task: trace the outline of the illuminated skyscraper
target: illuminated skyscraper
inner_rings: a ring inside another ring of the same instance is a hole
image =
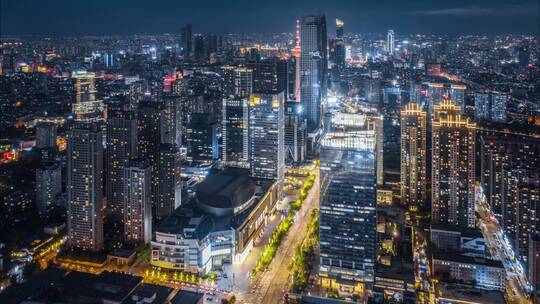
[[[106,183],[107,211],[113,221],[120,222],[123,217],[124,195],[124,169],[131,158],[135,158],[137,154],[137,121],[134,112],[117,110],[112,112],[107,122],[107,137],[106,164],[107,168]]]
[[[83,71],[82,69],[81,71],[75,71],[72,75],[74,80],[75,96],[75,101],[77,104],[85,102],[92,102],[96,100],[95,96],[96,92],[95,85],[95,73]]]
[[[307,132],[311,133],[317,130],[321,124],[321,103],[322,99],[326,94],[327,53],[327,42],[326,21],[324,15],[312,15],[310,16],[304,16],[300,18],[300,46],[301,50],[300,63],[300,101],[302,102],[305,116],[307,120]]]
[[[252,94],[249,101],[249,127],[250,149],[250,165],[251,175],[256,178],[274,179],[278,181],[280,192],[283,186],[285,165],[284,160],[285,155],[284,138],[284,92],[273,94]]]
[[[509,96],[506,94],[497,92],[493,92],[491,95],[492,98],[491,103],[491,119],[496,122],[505,123],[507,120],[507,114],[508,102]]]
[[[334,63],[338,68],[343,68],[345,65],[345,45],[343,37],[344,31],[344,23],[341,19],[336,19],[336,38],[332,40],[332,43],[330,43],[330,61]]]
[[[151,181],[151,172],[149,164],[145,161],[141,160],[131,160],[128,165],[124,168],[124,174],[123,178],[124,184],[124,209],[124,233],[126,240],[135,242],[146,243],[150,243],[152,236],[152,222]]]
[[[166,144],[161,144],[157,151],[156,168],[153,180],[152,190],[156,209],[155,214],[158,219],[163,219],[172,213],[181,203],[181,189],[180,166],[181,166],[179,149],[176,145]]]
[[[463,115],[465,108],[465,92],[467,88],[465,85],[457,84],[451,84],[449,88],[447,88],[447,92],[448,98],[452,100],[455,104],[461,108],[461,112]]]
[[[222,156],[222,160],[225,166],[241,167],[245,167],[249,166],[248,159],[249,144],[248,119],[249,114],[248,109],[248,102],[247,98],[231,98],[233,97],[223,99],[222,139],[223,143]]]
[[[287,94],[288,83],[287,66],[287,62],[277,58],[269,58],[250,63],[249,64],[250,69],[252,69],[253,77],[253,84],[252,93],[264,93],[269,94],[283,92]]]
[[[390,29],[391,30],[388,30],[387,34],[386,51],[387,49],[388,54],[393,55],[395,51],[395,37],[394,30]]]
[[[236,68],[234,71],[234,96],[242,98],[247,98],[251,95],[252,91],[253,81],[253,72],[251,69],[243,68]]]
[[[306,158],[306,123],[301,111],[302,109],[301,103],[294,101],[285,102],[285,133],[284,137],[285,153],[285,158],[287,162],[296,163],[302,163]]]
[[[488,120],[490,119],[490,97],[489,93],[481,92],[477,92],[475,95],[475,120],[479,121]]]
[[[401,115],[401,199],[403,204],[413,211],[424,209],[427,197],[426,198],[427,182],[426,166],[427,155],[426,151],[427,127],[427,114],[418,103],[409,103],[402,108]]]
[[[445,100],[434,106],[434,118],[432,122],[432,223],[453,225],[463,227],[475,227],[475,211],[474,207],[475,201],[474,185],[475,181],[475,147],[476,125],[467,118],[460,115],[461,109],[450,100]]]
[[[486,196],[487,201],[508,237],[516,252],[524,262],[528,262],[529,244],[530,238],[540,233],[540,140],[532,137],[520,136],[499,132],[495,135],[482,135],[480,139],[481,157],[481,185]]]
[[[102,132],[101,128],[95,124],[77,123],[67,132],[67,175],[68,213],[68,244],[72,247],[83,250],[98,251],[103,248],[103,158]]]
[[[320,160],[321,179],[320,216],[320,265],[319,274],[322,280],[322,286],[328,288],[346,290],[357,294],[366,291],[373,284],[376,253],[376,227],[377,223],[376,208],[376,163],[375,148],[376,142],[374,130],[367,130],[364,115],[337,113],[332,119],[331,130],[327,132],[321,141]]]

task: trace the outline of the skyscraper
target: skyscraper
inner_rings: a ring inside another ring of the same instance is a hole
[[[234,166],[245,167],[250,166],[248,162],[249,158],[248,154],[249,148],[249,135],[248,128],[249,124],[248,119],[249,114],[248,109],[248,102],[247,98],[231,98],[223,98],[222,140],[223,141],[222,158],[223,163],[227,166]]]
[[[475,147],[476,125],[467,118],[460,115],[461,109],[450,100],[445,100],[434,106],[434,118],[432,122],[432,223],[453,225],[463,227],[474,227],[475,223],[474,194],[475,172]]]
[[[301,103],[294,101],[285,102],[285,120],[284,125],[285,133],[284,137],[285,153],[285,158],[286,162],[295,163],[302,163],[306,158],[307,151],[306,150],[306,124],[305,119],[302,114],[302,108]]]
[[[395,51],[395,36],[394,31],[393,29],[389,29],[387,33],[386,49],[388,53],[388,54],[393,55]]]
[[[155,214],[158,219],[163,219],[172,213],[180,205],[181,201],[180,157],[179,149],[176,145],[168,144],[161,144],[157,151],[156,168],[156,172],[153,179],[152,191],[155,202]]]
[[[134,242],[149,243],[152,237],[152,224],[151,179],[151,172],[150,167],[147,161],[138,159],[130,161],[128,165],[124,168],[124,202],[124,233],[126,240]]]
[[[474,99],[475,103],[475,120],[478,121],[489,120],[490,118],[490,97],[489,93],[483,92],[477,92]]]
[[[320,127],[321,121],[321,103],[322,99],[326,94],[327,53],[327,42],[326,21],[324,15],[313,15],[309,16],[304,16],[300,18],[300,46],[301,50],[300,63],[300,99],[303,105],[304,113],[307,120],[307,129],[308,133],[312,133]]]
[[[49,207],[55,204],[56,199],[57,195],[62,192],[61,167],[57,164],[53,164],[38,168],[36,171],[36,201],[37,211],[42,215],[46,213]]]
[[[107,169],[106,184],[107,212],[115,223],[123,220],[124,194],[124,170],[130,159],[137,157],[137,120],[134,113],[130,111],[117,110],[112,112],[107,122],[107,138],[106,163]]]
[[[332,119],[331,130],[327,132],[321,141],[320,162],[321,173],[320,244],[320,265],[319,274],[322,280],[322,286],[326,288],[345,290],[356,294],[364,292],[373,283],[376,248],[376,176],[375,137],[374,130],[366,130],[363,115],[354,114],[336,113]]]
[[[403,107],[401,114],[401,195],[402,203],[412,211],[420,210],[425,208],[427,184],[426,164],[427,156],[426,148],[427,130],[427,114],[418,103],[411,102]]]
[[[278,58],[269,58],[261,60],[251,62],[247,65],[252,69],[253,86],[252,91],[255,93],[278,93],[283,91],[287,94],[288,83],[287,62]]]
[[[96,92],[95,85],[95,73],[89,72],[82,70],[73,72],[72,76],[74,80],[75,102],[77,104],[85,102],[91,102],[96,100],[95,96]]]
[[[247,98],[251,95],[252,91],[253,81],[253,70],[246,68],[236,68],[234,71],[234,96],[242,98]]]
[[[95,124],[77,123],[67,132],[67,178],[68,210],[68,243],[71,247],[83,250],[98,251],[103,248],[103,158],[102,132],[101,128]]]
[[[182,54],[184,58],[188,58],[191,56],[192,50],[192,44],[193,40],[192,33],[192,26],[191,24],[187,24],[182,28],[181,35],[181,42]]]
[[[530,239],[540,232],[540,219],[538,215],[540,211],[540,140],[530,137],[499,132],[492,135],[483,134],[480,139],[481,173],[481,185],[486,196],[487,201],[508,237],[516,252],[524,262],[528,262],[529,244]]]
[[[204,38],[202,34],[196,34],[194,40],[194,57],[197,62],[205,62],[208,58],[206,55],[205,51]]]
[[[257,178],[274,179],[278,181],[280,192],[282,188],[284,180],[284,153],[285,149],[284,144],[284,92],[273,94],[252,94],[249,101],[249,127],[250,149],[250,165],[251,175]]]
[[[507,119],[507,114],[508,102],[509,96],[506,94],[498,92],[493,92],[491,95],[492,100],[491,101],[491,118],[493,121],[502,123],[506,123]]]

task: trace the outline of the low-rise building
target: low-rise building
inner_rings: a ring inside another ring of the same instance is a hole
[[[261,235],[268,217],[274,209],[278,196],[276,184],[273,180],[257,179],[250,177],[248,170],[236,168],[229,168],[221,172],[209,176],[199,185],[194,200],[181,206],[160,225],[152,242],[152,253],[151,264],[158,267],[196,273],[207,273],[214,269],[219,269],[223,264],[234,263],[240,263],[247,257],[257,237]]]

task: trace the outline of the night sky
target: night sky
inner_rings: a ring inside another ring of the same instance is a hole
[[[365,33],[381,33],[392,27],[399,33],[476,34],[540,33],[540,15],[539,0],[350,0],[142,0],[0,0],[0,32],[1,36],[32,34],[61,35],[154,33],[179,33],[182,25],[189,22],[193,24],[194,32],[211,32],[220,34],[230,32],[250,33],[261,32],[291,32],[297,16],[321,12],[326,14],[329,25],[329,31],[333,31],[333,19],[337,17],[345,21],[346,31]]]

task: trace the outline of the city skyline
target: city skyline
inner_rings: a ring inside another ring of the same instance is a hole
[[[194,304],[536,304],[540,300],[540,38],[523,32],[537,33],[538,5],[532,0],[371,1],[335,0],[257,2],[248,0],[181,2],[171,0],[139,1],[2,1],[0,56],[0,302],[10,304],[41,303]]]

